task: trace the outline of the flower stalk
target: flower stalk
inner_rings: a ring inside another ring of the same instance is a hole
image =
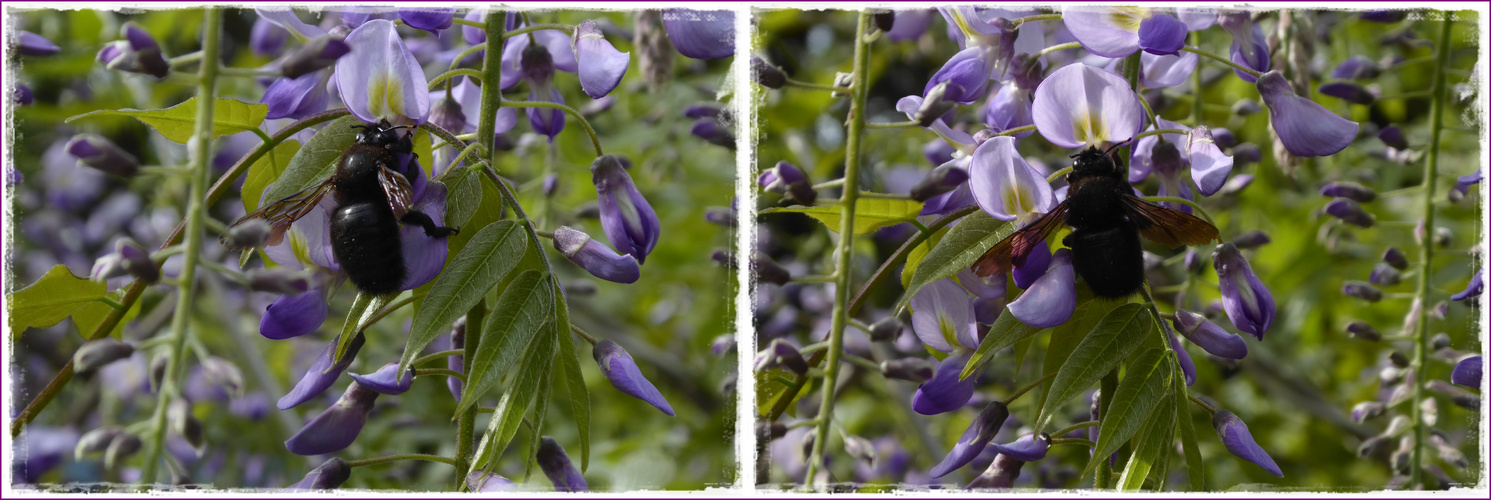
[[[1423,228],[1434,228],[1434,207],[1445,103],[1447,73],[1449,61],[1452,25],[1451,17],[1447,15],[1443,21],[1439,41],[1435,46],[1437,61],[1433,80],[1432,99],[1430,121],[1431,131],[1428,155],[1425,164],[1422,186],[1423,192]],[[1414,321],[1415,349],[1413,366],[1417,373],[1414,379],[1412,414],[1414,440],[1411,456],[1410,486],[1417,488],[1424,488],[1423,469],[1427,425],[1422,404],[1427,396],[1425,392],[1426,377],[1424,371],[1431,346],[1428,324],[1431,307],[1420,306],[1416,309],[1420,317]],[[1415,301],[1419,305],[1429,304],[1431,266],[1435,247],[1431,238],[1423,238],[1416,282]]]

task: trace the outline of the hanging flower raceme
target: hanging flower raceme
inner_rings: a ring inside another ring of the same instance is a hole
[[[377,123],[382,119],[398,125],[417,125],[426,122],[430,112],[428,85],[422,69],[396,31],[392,21],[377,19],[362,24],[346,37],[346,42],[358,56],[338,59],[336,65],[336,82],[339,96],[351,113],[365,123]]]
[[[673,45],[680,54],[695,59],[716,59],[734,56],[735,25],[735,12],[728,10],[704,11],[685,9],[666,9],[662,15],[663,25]]]
[[[1251,13],[1244,11],[1230,11],[1217,14],[1218,23],[1232,36],[1230,51],[1231,61],[1259,72],[1268,72],[1270,68],[1270,59],[1265,37],[1260,26],[1252,22]],[[1256,77],[1234,68],[1234,73],[1240,78],[1251,83],[1257,81]]]
[[[1257,443],[1251,435],[1245,423],[1233,413],[1227,410],[1220,410],[1213,414],[1213,426],[1226,449],[1235,456],[1258,465],[1277,477],[1283,477],[1282,471],[1269,455]]]
[[[1141,7],[1075,7],[1063,9],[1062,20],[1067,29],[1086,50],[1103,57],[1118,58],[1127,56],[1138,50],[1157,55],[1175,55],[1183,48],[1188,29],[1186,25],[1169,14],[1153,9]]]
[[[1338,116],[1309,99],[1297,95],[1290,84],[1281,73],[1275,71],[1266,73],[1257,80],[1257,88],[1270,113],[1270,120],[1280,140],[1291,155],[1303,157],[1328,156],[1342,150],[1354,140],[1360,127],[1357,123]]]
[[[593,347],[593,355],[603,374],[617,390],[648,403],[670,417],[676,415],[671,406],[651,382],[646,379],[629,353],[611,340],[602,340]]]
[[[134,22],[126,22],[121,29],[121,35],[125,39],[113,42],[101,49],[96,59],[111,70],[147,74],[159,79],[164,77],[169,73],[170,67],[154,37]]]
[[[599,25],[593,20],[586,20],[577,25],[572,46],[577,64],[582,90],[591,97],[597,99],[604,97],[615,89],[625,74],[630,61],[629,54],[618,51],[612,44],[605,39]]]
[[[632,256],[642,265],[659,240],[660,224],[657,214],[638,190],[623,165],[621,160],[612,155],[601,155],[591,165],[592,178],[599,198],[599,210],[602,227],[606,235],[618,252]]]
[[[1251,334],[1261,340],[1274,321],[1275,311],[1275,302],[1268,290],[1258,278],[1247,261],[1232,243],[1224,243],[1216,248],[1213,256],[1221,293],[1223,307],[1235,327],[1240,331]]]
[[[1075,63],[1059,69],[1046,78],[1036,90],[1033,107],[1034,122],[1042,136],[1052,143],[1063,148],[1075,149],[1098,145],[1104,142],[1118,143],[1135,137],[1144,126],[1144,113],[1136,95],[1123,77],[1108,71]]]

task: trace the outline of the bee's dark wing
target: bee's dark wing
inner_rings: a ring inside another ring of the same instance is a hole
[[[1199,245],[1215,240],[1219,240],[1219,233],[1217,228],[1201,219],[1177,210],[1170,209],[1150,202],[1131,194],[1125,194],[1123,204],[1126,215],[1138,228],[1142,236],[1148,239],[1173,248],[1183,246]]]
[[[295,221],[305,216],[317,205],[324,196],[333,190],[333,182],[329,179],[319,184],[309,187],[276,202],[266,205],[234,222],[230,228],[237,226],[249,220],[258,219],[266,221],[271,226],[271,232],[265,245],[274,245],[282,242],[285,233]],[[231,250],[242,250],[231,243],[225,235],[219,241]]]
[[[1039,219],[1028,224],[990,248],[974,264],[971,268],[979,277],[989,277],[1012,270],[1014,265],[1021,264],[1032,250],[1059,228],[1065,226],[1068,204],[1064,201]]]
[[[380,167],[378,174],[379,182],[388,200],[390,208],[397,220],[401,220],[409,211],[413,204],[412,200],[413,194],[412,189],[408,181],[404,176],[385,167]]]

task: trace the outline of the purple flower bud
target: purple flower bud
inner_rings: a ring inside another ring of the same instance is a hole
[[[517,485],[509,479],[502,476],[484,471],[476,471],[467,475],[466,480],[467,490],[474,493],[489,493],[514,491],[517,489]]]
[[[1254,335],[1260,340],[1273,323],[1275,314],[1275,304],[1272,296],[1253,271],[1247,261],[1232,243],[1223,243],[1214,250],[1214,267],[1218,275],[1223,307],[1235,327],[1240,331]]]
[[[757,372],[780,368],[784,368],[800,375],[806,373],[809,367],[797,348],[781,339],[774,339],[767,347],[758,353],[755,359],[755,368]]]
[[[694,119],[708,117],[718,117],[724,112],[718,103],[708,102],[705,103],[697,103],[691,104],[685,108],[683,115],[688,118]]]
[[[1137,33],[1139,47],[1146,52],[1157,55],[1177,55],[1184,44],[1188,32],[1185,24],[1170,15],[1162,13],[1156,13],[1141,21]]]
[[[1346,198],[1336,198],[1325,206],[1324,211],[1328,214],[1338,218],[1347,223],[1364,228],[1369,228],[1373,226],[1375,218],[1366,212],[1353,200]]]
[[[142,447],[142,441],[137,435],[121,432],[114,437],[110,442],[105,452],[105,456],[104,461],[106,469],[113,469],[121,460],[134,454]]]
[[[447,131],[458,132],[464,129],[468,120],[460,103],[452,98],[444,97],[437,100],[431,108],[429,122]]]
[[[659,240],[660,224],[656,213],[638,190],[618,158],[611,155],[602,155],[595,160],[591,167],[593,182],[597,190],[601,223],[605,233],[618,252],[633,256],[640,266]]]
[[[1177,310],[1175,314],[1174,326],[1177,331],[1188,340],[1215,356],[1227,359],[1241,359],[1247,355],[1246,342],[1239,336],[1231,333],[1200,315],[1186,310]]]
[[[537,454],[536,461],[544,473],[554,485],[555,491],[562,492],[588,492],[589,488],[585,480],[578,470],[574,467],[564,449],[553,439],[544,435],[541,440]]]
[[[1410,265],[1406,255],[1400,250],[1395,247],[1389,247],[1382,256],[1382,260],[1395,268],[1399,270],[1406,270]]]
[[[32,90],[29,86],[19,83],[16,86],[16,91],[14,97],[14,102],[20,105],[30,105],[34,103],[34,95]],[[8,184],[13,185],[18,182],[11,182]],[[8,170],[6,175],[10,175],[10,170]]]
[[[1373,341],[1377,341],[1381,339],[1381,333],[1370,325],[1364,322],[1358,321],[1354,321],[1347,324],[1346,329],[1350,337]]]
[[[255,20],[250,33],[250,47],[253,53],[260,56],[278,56],[284,47],[288,34],[286,30],[268,18],[260,16]]]
[[[399,363],[388,363],[372,374],[362,375],[352,373],[348,374],[353,380],[366,389],[385,395],[398,395],[408,391],[412,386],[414,376],[412,367],[407,369],[402,378],[396,376]]]
[[[1252,230],[1239,235],[1232,240],[1232,243],[1240,249],[1249,249],[1256,248],[1271,242],[1271,240],[1267,233],[1260,230]]]
[[[1213,426],[1227,450],[1235,456],[1258,465],[1277,477],[1283,477],[1282,472],[1268,454],[1255,441],[1244,422],[1229,410],[1220,410],[1213,415]]]
[[[1297,95],[1290,84],[1281,73],[1275,71],[1266,73],[1257,80],[1256,87],[1270,111],[1270,119],[1281,141],[1290,154],[1302,157],[1327,156],[1342,150],[1354,140],[1360,127],[1357,123],[1341,117],[1310,100]]]
[[[779,265],[764,254],[759,253],[754,254],[751,260],[751,267],[758,281],[775,284],[780,286],[785,285],[791,280],[791,272]]]
[[[311,471],[302,479],[286,487],[284,491],[315,490],[324,490],[335,489],[342,485],[346,480],[350,478],[351,466],[341,458],[333,457]]]
[[[1318,91],[1322,94],[1338,98],[1350,103],[1368,105],[1375,101],[1377,96],[1367,88],[1357,83],[1349,81],[1332,81],[1320,85]]]
[[[1013,487],[1015,480],[1019,477],[1021,468],[1026,463],[1007,455],[999,454],[985,471],[966,486],[968,490],[983,489],[1008,489]]]
[[[122,359],[128,358],[136,351],[132,345],[106,337],[104,338],[87,342],[77,350],[73,357],[73,363],[75,371],[80,374],[85,374]]]
[[[1405,19],[1409,11],[1405,9],[1381,9],[1377,10],[1371,10],[1360,13],[1358,17],[1363,20],[1387,24],[1396,23]]]
[[[708,117],[704,117],[696,120],[691,127],[690,133],[696,137],[703,139],[713,144],[731,149],[735,149],[735,140],[734,133],[720,123],[716,118]]]
[[[554,230],[554,246],[568,259],[597,278],[618,283],[635,283],[640,277],[640,268],[636,258],[630,255],[618,254],[603,244],[592,239],[587,233],[566,226],[562,226]]]
[[[1342,291],[1343,294],[1365,300],[1369,302],[1376,302],[1382,299],[1382,292],[1375,287],[1368,283],[1357,281],[1347,281],[1343,284]]]
[[[147,381],[149,385],[149,392],[156,393],[160,390],[164,377],[167,364],[172,355],[168,352],[164,352],[153,357],[148,368]]]
[[[281,73],[287,78],[295,79],[324,68],[329,67],[336,63],[338,59],[352,51],[351,45],[344,41],[345,35],[339,36],[332,34],[327,34],[314,37],[298,50],[290,55],[281,65]]]
[[[659,391],[643,375],[633,359],[621,346],[610,340],[602,340],[593,347],[593,355],[603,374],[617,390],[648,403],[670,417],[675,415],[674,411]]]
[[[1401,282],[1401,273],[1392,266],[1384,262],[1380,262],[1374,266],[1369,280],[1372,284],[1380,286],[1392,286]]]
[[[936,168],[909,190],[913,200],[924,202],[933,197],[953,190],[967,181],[969,177],[967,171],[953,164],[949,163]]]
[[[1483,280],[1484,269],[1478,269],[1472,276],[1466,288],[1462,291],[1451,296],[1451,300],[1458,301],[1463,301],[1467,299],[1473,299],[1479,297],[1483,292],[1484,287]]]
[[[932,19],[932,11],[925,9],[894,10],[895,20],[892,29],[886,30],[886,36],[889,40],[900,42],[920,38],[926,31]]]
[[[408,26],[438,34],[439,30],[450,28],[453,24],[455,8],[431,8],[409,9],[401,8],[396,10],[401,20]]]
[[[1326,184],[1319,191],[1321,195],[1333,197],[1344,198],[1363,203],[1367,203],[1375,200],[1376,194],[1372,189],[1357,183],[1348,181],[1339,181]]]
[[[1218,22],[1232,37],[1230,49],[1230,58],[1232,62],[1260,72],[1267,72],[1270,68],[1270,58],[1267,44],[1260,26],[1252,22],[1250,13],[1246,11],[1225,11],[1218,13]],[[1234,69],[1234,73],[1240,78],[1250,83],[1257,81],[1253,75]]]
[[[943,81],[929,87],[921,103],[911,117],[915,121],[922,127],[930,127],[960,103],[967,104],[978,98],[966,92],[958,81]],[[987,75],[979,74],[977,77],[986,81]]]
[[[1072,316],[1076,303],[1075,274],[1068,249],[1061,249],[1054,253],[1046,273],[1029,286],[1026,291],[1008,305],[1007,310],[1026,325],[1039,328],[1053,327],[1066,322]]]
[[[586,20],[576,26],[572,45],[575,53],[582,90],[592,98],[597,99],[604,97],[616,88],[626,71],[630,61],[629,54],[618,51],[613,45],[604,38],[600,26],[593,20]]]
[[[269,105],[269,112],[266,117],[270,119],[289,118],[298,120],[325,110],[330,100],[327,84],[330,76],[329,72],[313,72],[294,78],[283,77],[276,80],[266,90],[260,102]]]
[[[948,412],[961,408],[971,399],[979,376],[971,376],[964,380],[959,380],[960,375],[972,355],[970,351],[959,350],[938,363],[932,378],[919,386],[913,397],[912,404],[913,411],[925,415],[934,415]]]
[[[191,403],[183,399],[176,399],[171,402],[167,410],[167,421],[173,431],[185,439],[197,451],[198,457],[205,444],[205,432],[202,423],[191,414]]]
[[[379,394],[353,381],[338,401],[309,422],[298,432],[285,442],[287,450],[296,454],[309,456],[332,453],[349,447],[360,432]]]
[[[1452,192],[1458,193],[1463,196],[1468,194],[1470,185],[1478,184],[1483,178],[1483,172],[1479,167],[1475,173],[1458,177],[1456,183],[1452,188]]]
[[[334,365],[332,360],[339,338],[334,339],[322,352],[295,387],[277,402],[277,407],[282,410],[286,410],[305,402],[319,395],[332,385],[341,374],[351,363],[366,340],[364,336],[358,335],[351,342],[342,360]]]
[[[230,227],[226,236],[227,244],[232,248],[239,249],[256,248],[264,246],[270,236],[272,227],[265,221],[257,218],[241,222],[234,226]]]
[[[17,51],[20,55],[33,57],[40,56],[47,56],[61,51],[60,47],[46,38],[34,33],[22,30],[17,35],[18,40]]]
[[[1028,434],[1008,444],[991,443],[999,452],[1012,458],[1024,462],[1038,461],[1044,458],[1051,445],[1051,437],[1045,433],[1039,434]]]
[[[934,374],[934,365],[929,361],[923,358],[900,358],[900,359],[882,361],[880,365],[883,376],[890,379],[906,380],[914,383],[921,384],[932,378]]]
[[[68,141],[65,147],[68,153],[78,159],[78,163],[107,173],[126,178],[134,176],[138,170],[138,162],[134,157],[103,137],[92,134],[79,134]]]
[[[160,279],[160,269],[153,261],[147,251],[132,239],[125,237],[116,241],[115,251],[102,257],[95,262],[90,274],[91,279],[101,281],[132,274],[147,283],[152,283]]]
[[[1463,359],[1458,362],[1453,370],[1450,378],[1451,382],[1455,384],[1473,388],[1480,388],[1483,375],[1484,361],[1482,356],[1477,355]]]
[[[1405,150],[1409,148],[1408,144],[1401,129],[1395,125],[1390,125],[1380,130],[1378,134],[1378,138],[1389,147],[1400,150]]]
[[[869,335],[872,342],[886,342],[895,340],[899,335],[904,325],[900,319],[892,316],[878,321],[870,325],[870,330]]]
[[[112,70],[146,74],[151,75],[159,79],[164,78],[169,72],[169,64],[165,59],[158,44],[150,34],[134,22],[126,22],[120,31],[125,40],[119,40],[105,46],[98,54],[98,61],[105,64],[108,69]]]
[[[1377,77],[1379,72],[1377,63],[1369,58],[1361,55],[1355,55],[1343,61],[1335,67],[1330,78],[1339,79],[1369,79]]]
[[[706,207],[704,217],[706,221],[725,227],[735,227],[736,223],[736,211],[731,208],[725,207]]]
[[[669,39],[680,54],[695,59],[716,59],[733,56],[734,52],[735,27],[734,12],[729,10],[705,11],[682,9],[668,9],[663,12],[663,23]]]
[[[1387,409],[1385,404],[1375,401],[1363,402],[1352,407],[1352,420],[1357,423],[1361,423],[1384,415]]]
[[[751,69],[754,81],[759,84],[767,88],[774,89],[779,89],[786,84],[787,77],[781,69],[769,63],[754,54],[751,58]]]
[[[1005,404],[996,401],[988,404],[980,413],[941,462],[931,469],[930,473],[933,478],[940,478],[965,465],[979,455],[998,432],[1009,417],[1009,411]]]
[[[100,427],[89,431],[81,436],[78,440],[74,449],[74,455],[75,459],[80,460],[87,455],[105,451],[115,438],[124,433],[121,429],[110,427]]]

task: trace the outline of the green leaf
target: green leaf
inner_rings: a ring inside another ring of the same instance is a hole
[[[1102,424],[1094,453],[1083,472],[1084,477],[1095,469],[1099,462],[1113,453],[1136,433],[1159,404],[1167,399],[1168,391],[1171,387],[1171,362],[1163,349],[1149,349],[1142,354],[1137,361],[1128,366],[1125,375],[1116,390],[1108,414],[1102,418]]]
[[[395,295],[376,295],[359,292],[350,309],[347,319],[344,323],[334,355],[333,360],[340,361],[353,340],[358,336],[369,326],[372,319],[382,307],[389,303]]]
[[[1048,339],[1048,346],[1046,350],[1042,367],[1042,377],[1054,375],[1066,361],[1075,347],[1108,312],[1118,305],[1117,301],[1084,299],[1082,295],[1083,288],[1079,287],[1078,303],[1070,320],[1054,328]],[[1038,411],[1049,395],[1049,391],[1043,391],[1034,411]]]
[[[864,235],[884,227],[915,220],[922,209],[922,203],[911,200],[872,198],[860,198],[856,204],[853,231],[855,235]],[[842,206],[837,204],[807,207],[797,206],[765,209],[758,212],[762,214],[777,213],[802,213],[820,221],[831,231],[838,232],[841,228]]]
[[[465,168],[457,168],[449,173],[442,181],[448,186],[447,206],[444,224],[461,229],[482,204],[483,198],[481,178]],[[472,227],[473,231],[480,229]]]
[[[242,186],[241,195],[246,212],[251,213],[258,208],[267,187],[281,176],[288,167],[292,159],[300,149],[300,142],[293,140],[286,140],[267,153],[249,167]]]
[[[539,328],[551,318],[553,307],[548,275],[529,269],[508,285],[488,316],[482,330],[483,337],[478,341],[477,348],[456,414],[459,414],[478,402],[484,394],[494,386],[529,348],[540,334]]]
[[[102,302],[95,302],[84,306],[72,314],[72,320],[82,338],[89,338],[93,333],[115,309],[111,306]],[[140,302],[136,300],[107,335],[117,339],[121,338],[124,327],[136,318],[141,308]],[[111,293],[107,296],[118,303],[121,293]]]
[[[993,354],[1022,340],[1038,333],[1041,329],[1026,325],[1006,310],[997,318],[960,374],[960,380],[966,379],[975,373],[992,358]]]
[[[329,178],[335,171],[337,161],[354,142],[357,131],[350,126],[362,123],[356,118],[349,115],[330,122],[305,143],[292,158],[277,180],[273,182],[263,196],[261,200],[280,200]]]
[[[424,171],[427,179],[433,176],[434,161],[432,153],[432,134],[420,129],[412,136],[412,151],[420,162],[421,167]]]
[[[1170,401],[1164,401],[1171,404],[1162,404],[1153,416],[1146,421],[1142,432],[1136,440],[1133,451],[1119,479],[1117,486],[1119,490],[1130,490],[1140,488],[1151,471],[1163,458],[1172,446],[1175,429],[1175,405]]]
[[[125,109],[111,110],[99,110],[74,116],[67,119],[68,123],[78,119],[96,116],[127,116],[132,117],[150,126],[166,138],[174,142],[186,144],[194,134],[197,111],[197,98],[193,97],[171,108],[150,110]],[[269,108],[267,104],[252,104],[230,99],[218,98],[214,105],[212,138],[258,129],[268,114]]]
[[[1042,408],[1035,427],[1035,432],[1042,432],[1060,407],[1095,383],[1137,347],[1154,327],[1152,319],[1140,304],[1126,303],[1114,309],[1080,342],[1058,372],[1050,390],[1050,394]]]
[[[903,307],[923,287],[936,280],[953,276],[960,271],[967,269],[985,252],[994,245],[1018,229],[1017,225],[994,219],[981,211],[977,211],[964,218],[945,235],[937,245],[931,248],[912,276],[901,301]]]
[[[74,276],[65,265],[60,264],[53,267],[36,282],[7,296],[7,321],[12,340],[18,339],[24,330],[31,327],[50,327],[91,304],[109,307],[98,301],[106,296],[107,285]]]
[[[503,213],[503,200],[499,191],[489,182],[482,182],[479,175],[473,174],[469,176],[476,181],[472,184],[481,195],[472,199],[475,206],[469,210],[470,214],[464,222],[453,222],[451,213],[456,210],[469,211],[463,205],[466,201],[457,201],[457,196],[465,196],[456,188],[467,189],[466,187],[450,186],[452,190],[447,199],[447,224],[452,224],[462,231],[458,234],[453,235],[448,238],[449,255],[454,256],[462,252],[469,241],[482,229],[500,220]]]
[[[911,250],[908,254],[901,275],[901,282],[903,289],[908,285],[915,271],[931,249],[937,245],[945,236],[950,230],[950,228],[943,228],[934,233],[933,235]]]
[[[588,393],[578,360],[579,353],[570,332],[570,321],[568,305],[564,295],[557,282],[552,281],[554,293],[555,317],[555,328],[559,346],[558,359],[560,366],[559,375],[563,376],[571,405],[571,409],[579,437],[582,468],[582,473],[588,469],[591,437],[590,430],[590,402]]]
[[[1189,483],[1189,490],[1198,492],[1204,490],[1204,469],[1203,460],[1198,448],[1194,422],[1190,417],[1187,390],[1183,377],[1171,377],[1174,385],[1174,394],[1173,398],[1176,408],[1178,433],[1181,439]],[[1172,370],[1178,369],[1173,366]]]
[[[524,353],[522,366],[512,385],[502,396],[489,423],[488,427],[477,447],[477,453],[467,474],[484,467],[506,449],[519,428],[528,409],[535,397],[541,380],[548,375],[555,353],[555,335],[541,335]]]
[[[482,228],[435,279],[429,293],[414,317],[399,369],[400,374],[421,350],[447,329],[461,316],[485,296],[486,291],[501,280],[513,267],[526,249],[528,235],[511,221],[501,221]]]
[[[532,468],[536,461],[536,455],[541,439],[543,428],[547,415],[548,408],[552,398],[552,387],[554,378],[558,376],[556,370],[549,370],[549,376],[541,376],[535,395],[537,399],[534,403],[534,415],[531,421],[532,427],[528,450],[525,456],[524,482],[530,476]],[[546,329],[539,335],[559,335],[554,331],[554,322],[546,323]],[[562,353],[557,352],[554,354],[562,356]],[[568,336],[567,330],[564,335]]]

